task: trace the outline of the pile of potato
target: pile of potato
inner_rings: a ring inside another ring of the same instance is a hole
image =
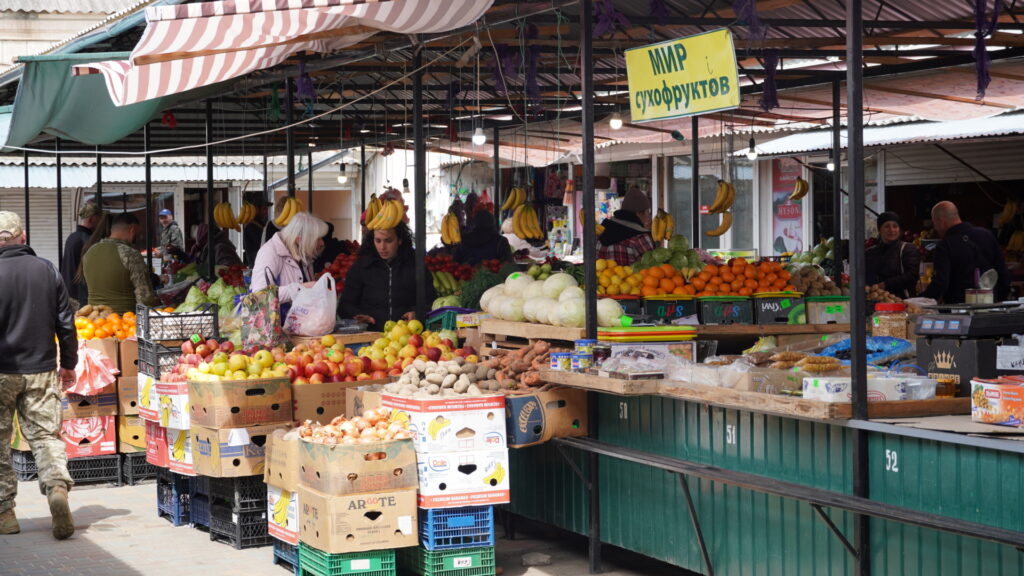
[[[112,308],[106,305],[85,305],[76,312],[76,317],[83,317],[89,320],[96,320],[100,318],[105,318],[114,312]]]
[[[898,303],[902,302],[902,299],[885,290],[884,288],[880,288],[873,286],[866,286],[865,288],[867,300],[876,302],[877,303]]]
[[[416,398],[429,398],[437,396],[445,397],[466,395],[477,396],[490,392],[497,392],[501,386],[495,378],[497,370],[480,364],[465,361],[464,357],[456,357],[452,360],[439,362],[416,360],[406,368],[396,382],[385,384],[383,390],[387,393]]]
[[[797,291],[802,293],[806,296],[815,296],[844,295],[844,291],[834,284],[831,278],[824,276],[818,268],[814,266],[804,266],[792,273],[790,281]]]

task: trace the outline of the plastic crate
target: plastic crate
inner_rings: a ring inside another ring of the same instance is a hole
[[[158,381],[161,378],[165,369],[171,369],[176,365],[181,354],[181,350],[177,348],[170,348],[159,343],[138,338],[138,369],[140,373],[151,376]]]
[[[419,509],[419,530],[421,546],[431,551],[472,547],[493,546],[495,542],[494,514],[492,505],[443,509]]]
[[[147,462],[145,452],[123,454],[122,467],[122,471],[125,485],[135,485],[145,480],[155,479],[157,474],[157,467]]]
[[[785,324],[800,324],[799,319],[804,316],[804,301],[802,296],[796,294],[774,293],[761,295],[755,294],[753,301],[755,322],[762,325]]]
[[[219,339],[218,308],[217,304],[207,303],[199,306],[195,312],[179,314],[158,313],[154,308],[142,305],[137,305],[137,334],[140,340],[145,339],[153,342],[188,339],[197,334],[205,339]]]
[[[192,478],[191,487],[191,496],[201,495],[209,497],[210,493],[210,484],[211,478],[206,476],[199,475]]]
[[[211,502],[223,503],[230,506],[233,512],[246,512],[266,509],[267,497],[267,488],[262,475],[231,478],[208,478],[208,488],[205,492],[209,497]]]
[[[189,477],[179,475],[169,471],[165,472],[161,469],[157,476],[157,494],[158,516],[165,517],[175,526],[181,526],[190,523],[189,506],[190,499],[189,482]]]
[[[212,500],[210,504],[209,531],[211,540],[226,542],[236,549],[244,549],[272,545],[273,538],[268,533],[268,518],[265,506],[261,511],[247,512],[235,512],[228,506]]]
[[[427,317],[426,329],[433,331],[450,330],[457,330],[457,317],[461,312],[457,309],[446,307],[432,311]]]
[[[190,521],[193,526],[198,526],[209,527],[210,523],[210,502],[207,496],[200,495],[190,495]]]
[[[299,546],[299,562],[302,576],[347,576],[351,575],[368,576],[392,576],[396,574],[396,557],[395,550],[380,550],[339,554],[330,554],[301,542]]]
[[[748,298],[727,296],[710,296],[698,298],[698,304],[700,324],[708,325],[754,324],[753,302]]]
[[[12,466],[15,472],[16,479],[19,481],[28,481],[37,479],[38,475],[38,470],[33,456],[31,452],[15,450],[11,449],[11,458]]]
[[[495,572],[495,548],[491,546],[438,551],[431,551],[419,546],[412,548],[400,549],[398,553],[399,565],[403,572],[408,572],[422,576],[492,576]]]
[[[273,543],[273,563],[276,565],[281,565],[293,572],[295,576],[301,576],[301,570],[299,566],[299,556],[298,546],[286,543],[275,539]]]
[[[678,319],[685,318],[697,315],[697,301],[691,296],[677,295],[647,296],[643,301],[643,312],[657,321],[671,322]]]

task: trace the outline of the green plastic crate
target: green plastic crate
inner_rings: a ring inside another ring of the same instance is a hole
[[[330,554],[301,542],[299,546],[299,561],[300,573],[304,575],[308,574],[314,576],[347,576],[351,575],[368,576],[396,576],[396,559],[394,549],[338,554]]]
[[[477,547],[449,550],[431,551],[420,546],[399,550],[399,562],[403,570],[422,576],[492,576],[495,572],[495,546]]]

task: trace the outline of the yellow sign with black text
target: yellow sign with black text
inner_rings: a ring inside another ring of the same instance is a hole
[[[732,34],[728,29],[720,29],[700,34],[632,49],[625,52],[632,119],[635,123],[683,117],[739,107],[740,99],[736,60]]]

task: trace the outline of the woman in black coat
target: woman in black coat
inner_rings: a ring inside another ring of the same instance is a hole
[[[415,318],[416,301],[415,254],[408,226],[403,222],[393,229],[368,231],[360,248],[359,257],[349,270],[340,301],[341,310],[340,315],[345,318],[353,318],[369,325],[369,330],[380,332],[387,321],[410,320]],[[426,281],[427,306],[437,297],[431,282]]]
[[[877,217],[879,236],[879,242],[865,252],[866,278],[866,285],[880,287],[900,298],[909,298],[916,295],[916,288],[920,275],[920,256],[917,246],[900,240],[901,232],[899,217],[895,212],[887,211]]]

